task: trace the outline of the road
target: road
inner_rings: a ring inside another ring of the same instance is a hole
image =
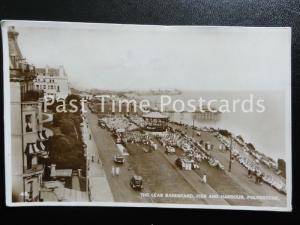
[[[141,202],[140,194],[132,189],[129,184],[130,179],[134,173],[134,172],[130,170],[128,163],[126,163],[120,167],[120,176],[113,176],[111,172],[113,166],[116,166],[113,160],[114,155],[117,153],[117,148],[111,135],[107,130],[103,129],[98,126],[98,119],[96,115],[89,111],[85,114],[92,132],[93,137],[97,146],[104,170],[112,192],[114,200],[118,202]]]
[[[126,161],[125,164],[120,166],[120,176],[113,176],[111,172],[113,166],[116,166],[113,160],[114,155],[117,153],[117,148],[111,134],[108,130],[100,128],[97,123],[98,120],[97,115],[87,111],[86,116],[94,139],[97,146],[102,163],[115,201],[118,202],[130,202],[169,203],[179,203],[202,204],[206,204],[206,200],[199,198],[174,198],[158,197],[160,193],[164,193],[177,194],[182,193],[195,195],[200,194],[183,176],[174,165],[173,165],[163,156],[161,151],[156,151],[149,153],[145,153],[142,146],[134,144],[128,144],[127,149],[130,155],[126,157]],[[130,178],[135,174],[141,175],[144,179],[144,188],[142,193],[151,193],[151,195],[147,197],[141,197],[141,193],[132,189],[129,184]]]
[[[247,172],[237,161],[233,165],[232,172],[222,171],[212,168],[206,163],[201,163],[201,170],[185,171],[181,170],[175,166],[176,155],[166,155],[161,145],[158,145],[158,150],[146,153],[144,150],[145,146],[138,144],[127,144],[126,148],[129,154],[124,165],[120,166],[120,176],[113,176],[111,172],[113,166],[116,166],[112,159],[118,151],[114,141],[109,131],[98,126],[98,116],[88,111],[86,115],[94,139],[97,146],[102,163],[115,201],[120,202],[176,203],[197,204],[231,205],[268,206],[284,206],[286,202],[286,197],[265,184],[258,185],[247,177]],[[129,184],[130,178],[135,174],[141,175],[144,179],[144,188],[142,193],[155,193],[158,195],[161,193],[182,193],[195,195],[204,194],[208,195],[213,194],[220,194],[264,196],[267,195],[277,196],[280,201],[267,201],[243,199],[226,199],[176,198],[170,198],[153,196],[141,197],[141,193],[133,190]],[[212,153],[215,158],[218,158],[227,170],[229,154],[217,151],[213,151]],[[218,147],[219,141],[209,133],[202,132],[201,138],[197,137],[198,141],[203,138]],[[208,180],[207,184],[202,184],[199,179],[204,173],[208,175]],[[188,133],[192,131],[187,129]]]

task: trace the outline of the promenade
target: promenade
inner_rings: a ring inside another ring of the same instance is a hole
[[[208,183],[216,192],[224,194],[240,194],[252,196],[265,196],[265,195],[278,197],[278,201],[268,200],[249,200],[229,199],[227,200],[230,204],[235,205],[257,205],[266,206],[270,205],[279,206],[285,206],[286,202],[286,195],[280,193],[270,186],[264,183],[258,184],[255,183],[254,179],[248,179],[247,171],[239,162],[235,161],[232,162],[232,167],[231,172],[228,172],[230,153],[228,152],[223,152],[216,150],[211,151],[211,155],[220,161],[224,165],[225,169],[224,173],[221,173],[214,169],[209,167],[210,166],[202,162],[200,170],[195,170],[195,172],[201,176],[204,172],[208,177]],[[211,144],[218,146],[222,143],[210,132],[206,132],[202,131],[200,137],[196,135],[196,132],[190,127],[185,127],[171,123],[168,125],[175,129],[187,132],[187,135],[192,136],[198,141],[202,140]],[[239,145],[235,144],[236,148],[240,148]]]
[[[87,187],[89,195],[89,201],[113,202],[114,201],[112,193],[109,185],[107,179],[103,166],[102,162],[99,156],[99,151],[95,143],[94,137],[92,133],[84,114],[83,120],[83,124],[82,131],[83,137],[87,146],[86,150],[87,166]]]

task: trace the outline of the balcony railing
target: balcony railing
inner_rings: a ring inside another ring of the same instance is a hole
[[[23,176],[24,177],[26,177],[36,175],[42,173],[43,173],[44,169],[44,165],[40,164],[38,164],[33,166],[31,167],[33,168],[25,170]]]
[[[44,96],[43,95],[43,92],[38,91],[34,90],[31,90],[27,92],[21,97],[23,97],[22,100],[25,101],[38,101],[40,97]]]

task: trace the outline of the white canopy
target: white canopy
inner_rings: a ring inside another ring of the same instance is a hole
[[[166,119],[169,117],[166,115],[164,115],[159,112],[151,112],[147,114],[145,114],[144,113],[143,118],[147,118],[160,119]]]

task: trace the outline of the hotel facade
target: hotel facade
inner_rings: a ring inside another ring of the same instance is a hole
[[[65,99],[70,93],[70,89],[68,79],[68,75],[67,75],[63,66],[59,66],[58,68],[51,68],[47,65],[46,64],[45,68],[36,68],[35,71],[34,88],[39,91],[43,91],[45,95],[49,95],[55,97],[53,98],[58,99],[60,98]]]
[[[40,193],[43,175],[45,167],[44,160],[49,156],[46,148],[49,132],[43,126],[43,118],[47,117],[47,115],[43,115],[40,109],[41,109],[43,99],[42,92],[36,91],[34,87],[35,71],[35,67],[27,63],[21,52],[17,42],[18,34],[12,26],[8,32],[10,64],[10,91],[11,119],[11,142],[12,180],[12,202],[29,202],[40,201]]]

